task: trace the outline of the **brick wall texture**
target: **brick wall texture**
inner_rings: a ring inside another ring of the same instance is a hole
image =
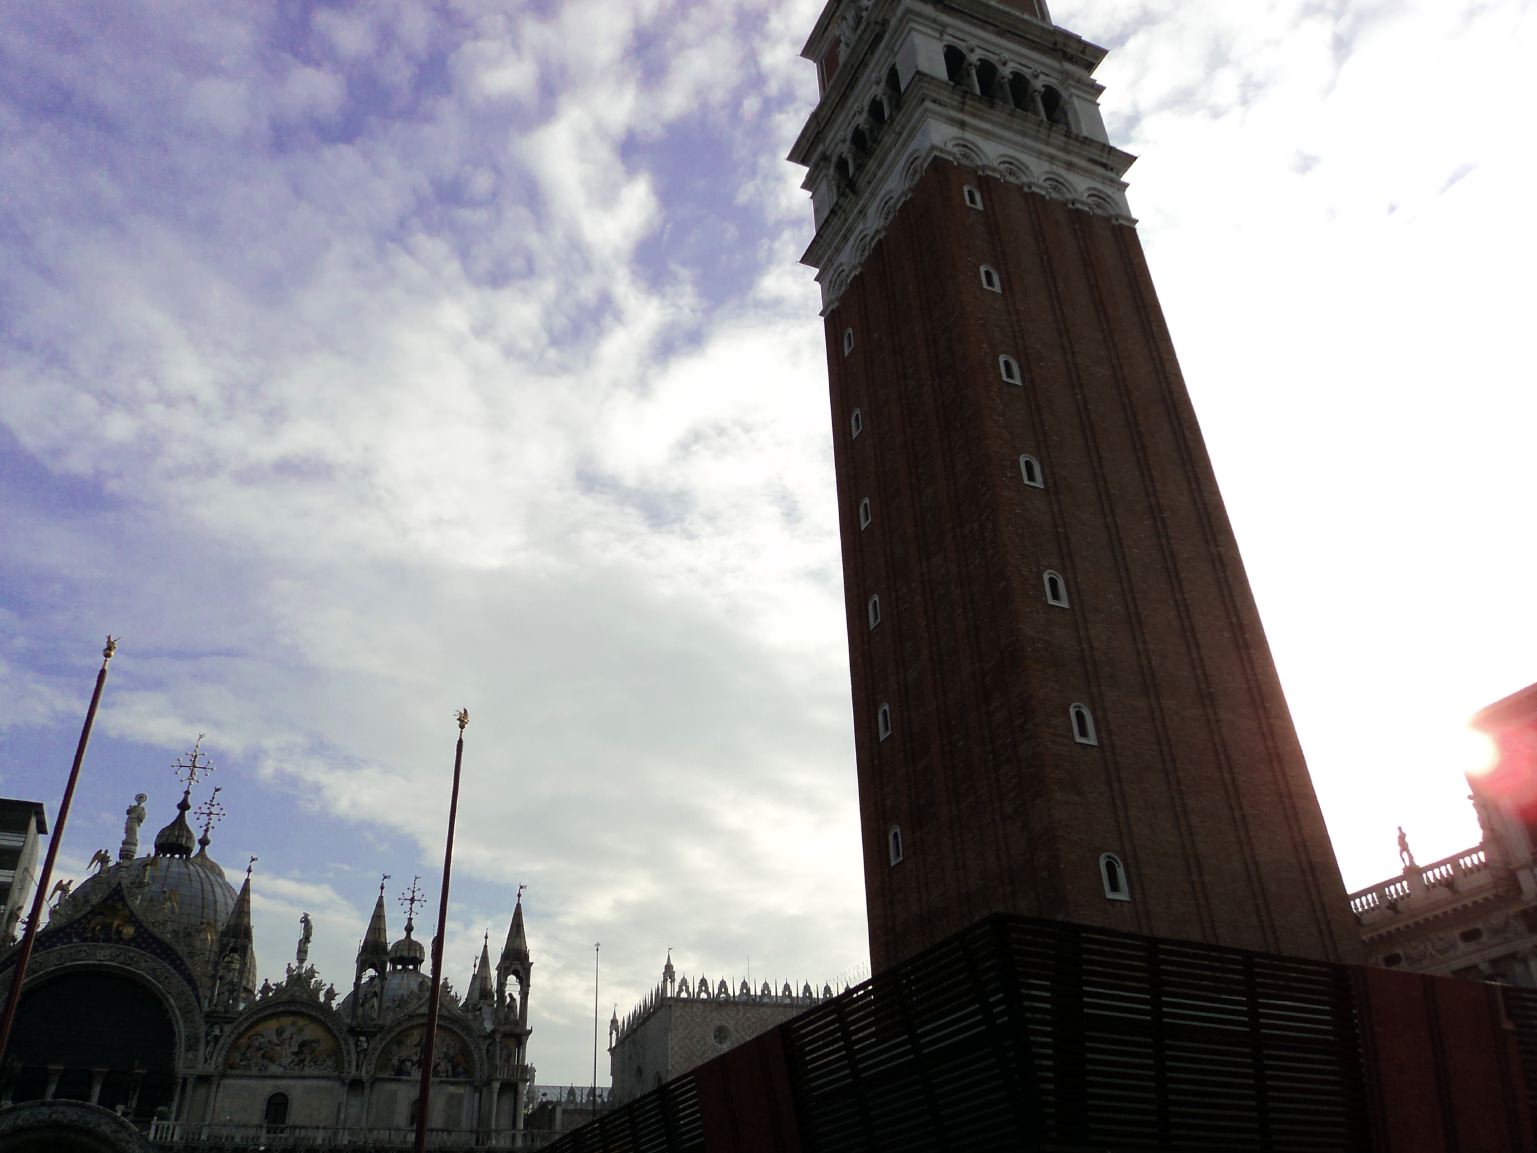
[[[944,161],[933,162],[826,320],[872,956],[876,972],[997,910],[1320,959],[1354,960],[1360,952],[1345,893],[1225,511],[1134,229]],[[1131,901],[1107,900],[1098,861],[1108,851],[1126,863]],[[1077,743],[1068,716],[1075,702],[1091,709],[1099,744]],[[1062,574],[1069,607],[1046,603],[1045,571]],[[1038,459],[1044,487],[1023,484],[1019,456]],[[905,859],[888,863],[888,829],[900,825]],[[1018,361],[1022,385],[1003,381],[998,356]],[[879,740],[876,714],[888,703],[894,732]],[[1002,292],[984,289],[980,266],[996,269]],[[868,625],[870,596],[880,597],[880,624]],[[981,211],[965,204],[966,184],[981,192]],[[871,524],[860,529],[859,504],[870,500]],[[856,407],[864,430],[850,433]]]

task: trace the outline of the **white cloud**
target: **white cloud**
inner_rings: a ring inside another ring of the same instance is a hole
[[[517,19],[475,4],[322,10],[289,37],[254,8],[186,24],[150,11],[140,29],[39,9],[13,28],[0,106],[9,262],[1,272],[0,450],[38,479],[0,488],[8,538],[0,722],[13,741],[74,727],[90,672],[58,653],[93,650],[103,625],[125,634],[93,753],[100,769],[70,845],[117,840],[123,802],[141,787],[165,808],[164,765],[201,730],[223,760],[232,814],[215,847],[232,869],[256,853],[257,937],[264,973],[280,972],[306,909],[317,919],[313,959],[342,988],[382,870],[400,877],[436,869],[456,706],[472,707],[449,953],[461,989],[486,926],[497,951],[518,881],[527,881],[541,1077],[584,1077],[593,940],[604,940],[603,1017],[649,987],[670,944],[690,973],[821,983],[864,960],[847,668],[817,296],[798,260],[811,228],[800,172],[782,160],[814,97],[814,68],[796,56],[820,5],[652,3],[564,3]],[[1181,4],[1057,2],[1059,22],[1116,47],[1102,71],[1112,132],[1134,152],[1132,200],[1309,754],[1355,882],[1391,869],[1391,829],[1455,808],[1435,767],[1415,768],[1426,802],[1401,785],[1425,727],[1527,681],[1532,622],[1520,613],[1532,548],[1503,492],[1523,492],[1529,410],[1517,349],[1532,242],[1506,222],[1532,161],[1508,144],[1532,31],[1519,3],[1491,4],[1476,21],[1432,5]],[[13,743],[5,788],[42,796],[51,780]],[[79,51],[62,52],[60,20],[75,20]]]

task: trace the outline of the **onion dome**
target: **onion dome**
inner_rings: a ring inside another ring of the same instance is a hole
[[[404,969],[419,970],[426,957],[425,947],[413,938],[414,923],[408,918],[405,928],[405,936],[390,947],[388,956],[391,969]]]
[[[177,805],[177,815],[174,820],[157,833],[154,845],[154,853],[155,857],[187,858],[191,857],[197,844],[194,834],[186,819],[186,815],[191,806],[189,801],[190,785]]]

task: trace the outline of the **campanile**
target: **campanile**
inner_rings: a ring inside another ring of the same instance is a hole
[[[877,972],[997,910],[1306,957],[1351,961],[1360,948],[1328,836],[1136,232],[1123,179],[1134,158],[1108,143],[1093,74],[1105,51],[1052,24],[1043,0],[830,0],[803,51],[817,66],[821,99],[792,151],[812,194],[816,231],[804,261],[816,268],[823,295],[849,637],[866,889],[873,965]]]

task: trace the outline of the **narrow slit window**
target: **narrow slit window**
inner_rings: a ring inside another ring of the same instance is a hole
[[[968,206],[979,211],[983,208],[983,203],[981,195],[977,188],[973,186],[966,185],[963,193],[965,202]]]
[[[862,413],[859,408],[855,408],[852,413],[850,418],[851,436],[857,438],[863,430],[863,424]]]
[[[982,285],[986,290],[997,293],[1001,293],[1001,283],[998,273],[990,266],[984,265],[979,268]]]
[[[851,327],[845,329],[842,340],[842,345],[843,355],[847,356],[852,350],[854,346],[854,335]]]
[[[1099,865],[1106,899],[1118,901],[1127,901],[1131,899],[1124,865],[1115,854],[1105,853],[1099,857]]]
[[[903,860],[903,854],[902,833],[899,825],[892,825],[888,833],[888,851],[890,865],[895,866]]]
[[[1019,366],[1015,359],[1007,355],[1001,355],[998,359],[1000,374],[1004,382],[1015,385],[1022,385],[1022,378]]]
[[[867,613],[869,628],[872,630],[878,626],[881,620],[881,615],[880,604],[878,595],[872,595],[869,600],[867,606]]]
[[[1098,745],[1094,720],[1088,708],[1082,704],[1074,703],[1070,709],[1070,720],[1074,738],[1077,743],[1088,745]]]
[[[1023,483],[1031,487],[1044,488],[1043,477],[1040,464],[1037,459],[1028,454],[1022,454],[1019,458],[1019,465]]]
[[[871,506],[869,498],[863,498],[860,503],[858,512],[859,526],[861,530],[868,528],[871,522],[872,518]]]
[[[1059,607],[1067,607],[1069,603],[1063,578],[1058,573],[1048,570],[1044,575],[1043,580],[1047,602]]]
[[[892,725],[891,710],[889,704],[884,703],[879,707],[877,721],[878,735],[880,740],[884,741],[892,735]]]

